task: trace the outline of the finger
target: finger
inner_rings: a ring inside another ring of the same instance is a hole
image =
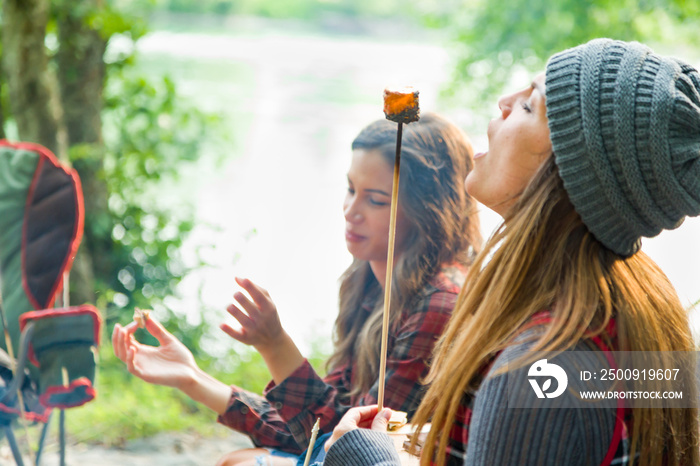
[[[121,361],[125,361],[125,352],[122,343],[123,339],[122,334],[122,326],[119,324],[115,324],[112,335],[112,342],[113,350],[115,354]]]
[[[373,419],[377,412],[378,407],[375,405],[370,406],[364,406],[352,408],[345,413],[341,419],[337,427],[338,429],[346,431],[356,427],[365,427],[369,428]]]
[[[162,345],[174,340],[177,340],[176,337],[169,332],[164,328],[160,322],[149,316],[149,317],[144,319],[145,329]]]
[[[115,354],[120,360],[125,361],[126,355],[126,349],[129,344],[133,341],[130,333],[128,333],[129,328],[116,324],[113,334],[113,347]]]
[[[254,327],[255,323],[250,317],[233,304],[232,304],[227,307],[227,311],[245,328],[250,328]]]
[[[324,448],[327,452],[336,441],[346,433],[354,428],[342,428],[340,423],[334,429],[332,434],[324,444]]]
[[[233,328],[227,324],[224,323],[220,325],[220,329],[232,338],[245,344],[249,344],[247,336],[244,331],[237,330]]]
[[[127,348],[125,361],[127,366],[127,370],[132,374],[142,379],[140,371],[137,367],[135,361],[136,352],[136,348],[132,346]]]
[[[247,313],[252,319],[256,319],[260,314],[260,309],[256,304],[251,301],[241,292],[237,292],[234,294],[234,298],[239,304]]]
[[[363,418],[372,418],[377,410],[377,405],[365,406],[352,408],[346,412],[333,430],[333,432],[331,436],[324,445],[324,449],[327,451],[341,436],[350,431],[358,428],[358,425]]]
[[[264,311],[268,311],[275,306],[274,305],[267,290],[257,285],[248,279],[241,279],[236,277],[236,282],[249,293],[254,302]]]
[[[127,364],[127,370],[132,374],[145,381],[150,383],[149,374],[145,372],[139,363],[139,347],[132,345],[130,345],[127,350],[127,356],[126,360]]]
[[[371,430],[381,432],[387,432],[388,422],[392,415],[392,410],[388,408],[385,408],[375,416],[371,424]]]
[[[328,438],[324,444],[324,449],[327,453],[328,451],[335,441],[335,440],[332,435],[331,437]]]
[[[128,334],[134,334],[139,327],[137,322],[132,321],[124,327],[123,328],[127,335]]]
[[[357,423],[367,421],[371,421],[377,415],[378,411],[378,405],[369,405],[365,406],[361,406],[352,408],[343,416],[343,419],[353,419]]]
[[[377,405],[373,405],[369,406],[360,406],[356,408],[353,408],[352,418],[348,417],[343,419],[342,421],[351,422],[358,427],[368,429],[372,426],[372,422],[376,416],[379,409]]]

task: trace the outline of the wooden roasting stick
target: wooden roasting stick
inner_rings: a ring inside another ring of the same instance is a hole
[[[403,124],[418,121],[419,117],[419,110],[418,91],[410,87],[400,89],[384,89],[384,112],[387,119],[398,123],[396,151],[391,198],[389,234],[384,300],[383,319],[380,359],[378,397],[378,405],[380,412],[383,408],[386,364],[391,296],[391,288],[394,258],[394,253],[396,222],[396,217],[398,202],[401,145]]]
[[[309,466],[310,461],[314,447],[319,428],[320,417],[319,419],[318,417],[312,428],[310,441],[304,463],[304,466]]]

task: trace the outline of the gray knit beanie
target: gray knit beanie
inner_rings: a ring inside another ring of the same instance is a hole
[[[576,210],[595,237],[611,250],[623,256],[630,256],[640,249],[640,238],[656,236],[661,230],[677,228],[686,216],[700,215],[700,75],[696,69],[676,59],[656,55],[645,45],[597,38],[588,43],[562,52],[551,57],[546,68],[546,105],[554,156],[566,190]]]

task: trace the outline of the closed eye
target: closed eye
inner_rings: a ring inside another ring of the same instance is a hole
[[[371,198],[369,200],[370,204],[377,206],[386,206],[390,204],[387,202],[378,201]]]

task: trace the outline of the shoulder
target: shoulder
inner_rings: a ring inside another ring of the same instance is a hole
[[[455,305],[466,276],[466,268],[458,264],[450,264],[442,267],[426,284],[418,293],[412,303],[414,303],[408,311],[410,313],[428,312],[451,313]]]
[[[447,264],[442,266],[438,273],[433,276],[424,290],[427,293],[439,291],[449,293],[458,294],[466,278],[467,268],[460,264],[454,263],[456,264]]]
[[[534,362],[543,358],[549,358],[553,361],[562,361],[562,364],[574,366],[590,359],[601,360],[607,365],[609,361],[607,354],[610,350],[603,342],[601,336],[585,337],[577,341],[564,351],[548,352],[534,351],[537,344],[552,325],[554,318],[550,312],[545,310],[535,314],[514,332],[509,344],[493,358],[488,373],[487,377],[492,375],[525,370],[531,366]],[[523,368],[524,361],[527,367]]]
[[[601,464],[613,440],[616,416],[614,410],[607,410],[572,408],[519,407],[509,400],[509,391],[515,387],[502,375],[486,379],[475,396],[469,431],[469,441],[467,445],[467,464],[474,465],[501,464],[533,464],[556,465],[561,464],[574,465]]]
[[[472,464],[500,464],[504,463],[531,464],[600,464],[612,442],[618,411],[615,401],[600,401],[595,407],[589,402],[584,406],[577,396],[584,387],[578,375],[578,368],[587,363],[588,358],[602,355],[589,340],[581,340],[571,349],[556,356],[532,351],[540,328],[534,327],[522,334],[536,339],[525,338],[505,348],[494,360],[484,380],[476,391],[469,430],[468,457]],[[537,373],[537,367],[543,367],[545,373]]]
[[[460,266],[448,266],[442,268],[403,308],[395,330],[401,333],[422,332],[436,337],[442,333],[449,320],[455,307],[464,277],[464,268]]]

